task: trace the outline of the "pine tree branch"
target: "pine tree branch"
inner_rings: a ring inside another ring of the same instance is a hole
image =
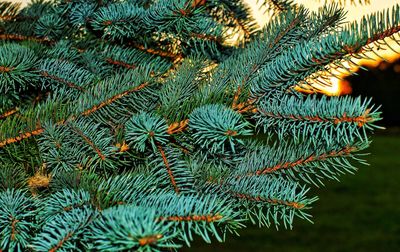
[[[324,153],[320,155],[312,155],[306,158],[302,158],[295,161],[282,163],[272,167],[269,167],[258,170],[253,173],[248,174],[248,176],[259,175],[265,175],[263,174],[273,173],[277,171],[287,169],[291,169],[297,166],[300,166],[305,165],[311,162],[317,161],[321,161],[325,160],[329,158],[341,157],[342,156],[347,156],[354,152],[358,150],[356,147],[352,146],[347,146],[341,149],[342,150],[336,151],[334,150],[328,153]]]
[[[108,45],[103,49],[101,51],[103,57],[104,55],[106,62],[111,64],[123,67],[127,69],[135,69],[139,67],[144,68],[150,66],[156,72],[164,72],[169,69],[173,66],[172,62],[167,58],[148,53],[146,51],[140,50],[133,48],[125,47],[114,45]]]
[[[29,242],[33,235],[29,230],[34,230],[39,226],[32,221],[32,220],[36,214],[38,204],[33,199],[26,195],[23,190],[16,190],[12,188],[2,192],[0,192],[0,203],[3,207],[0,210],[0,228],[2,231],[2,244],[1,248],[7,251],[13,250],[16,248],[23,250],[28,250]]]
[[[90,108],[87,108],[80,113],[81,116],[88,116],[96,112],[104,107],[109,105],[126,96],[130,94],[141,90],[145,88],[149,85],[149,82],[143,82],[142,84],[126,90],[109,98],[106,99],[100,103],[95,104],[91,104]],[[5,139],[0,142],[0,149],[10,144],[14,143],[19,142],[30,137],[42,134],[44,130],[42,126],[38,126],[34,130],[19,134],[18,136]],[[66,117],[70,120],[74,120],[79,118],[79,114],[70,115],[72,114],[67,114]],[[62,124],[67,120],[64,118],[55,122],[57,124]],[[88,95],[92,95],[89,92]],[[84,105],[83,103],[79,105]]]
[[[259,196],[254,196],[241,193],[237,193],[231,192],[233,196],[238,198],[252,201],[259,202],[264,202],[268,203],[272,205],[281,205],[296,209],[302,209],[306,206],[303,204],[298,202],[294,202],[286,201],[278,199],[270,199]]]
[[[339,97],[330,98],[295,93],[293,87],[306,83],[330,66],[342,67],[341,62],[352,57],[365,57],[372,44],[386,44],[385,39],[400,33],[400,7],[365,18],[362,22],[339,28],[344,12],[336,5],[312,12],[287,0],[265,0],[269,12],[274,9],[278,13],[262,31],[256,33],[247,7],[237,1],[221,0],[62,1],[56,4],[39,0],[16,13],[0,2],[1,40],[11,40],[0,46],[0,93],[6,93],[0,99],[0,180],[0,210],[1,250],[67,251],[72,250],[116,251],[156,251],[173,250],[182,246],[174,242],[190,244],[197,235],[207,242],[224,240],[227,231],[235,233],[249,221],[263,226],[282,225],[292,228],[294,216],[310,220],[308,211],[317,198],[308,196],[309,187],[300,183],[320,185],[323,179],[337,179],[342,174],[356,172],[355,162],[366,163],[358,152],[369,146],[368,134],[377,127],[381,112],[368,100]],[[233,47],[227,44],[231,32],[240,37],[241,41]],[[46,172],[30,173],[38,167],[46,167]],[[46,97],[38,102],[35,98],[37,93]],[[8,188],[23,188],[19,192]],[[31,195],[25,195],[25,190],[31,190]]]
[[[176,193],[179,194],[180,192],[180,191],[175,180],[175,178],[172,171],[170,167],[170,165],[163,149],[161,145],[158,144],[157,146],[162,158],[164,164],[167,170],[168,174],[169,177],[172,185]]]
[[[85,92],[85,89],[82,87],[72,82],[66,80],[55,75],[51,75],[49,72],[45,71],[40,71],[39,74],[44,77],[47,78],[54,80],[58,82],[66,85],[71,88],[76,89],[82,92]]]
[[[400,6],[395,6],[392,11],[386,11],[374,14],[366,18],[359,24],[356,22],[350,24],[340,31],[307,41],[301,42],[277,57],[267,65],[262,70],[252,82],[252,93],[251,97],[258,100],[269,96],[280,95],[286,92],[288,88],[302,82],[310,76],[326,69],[326,65],[345,59],[349,58],[351,54],[356,54],[360,57],[363,57],[362,51],[367,45],[391,36],[399,30],[400,14]],[[275,74],[279,71],[279,75]]]
[[[106,100],[96,105],[95,105],[88,109],[83,112],[82,111],[82,115],[87,116],[97,111],[106,106],[111,104],[116,101],[134,92],[140,91],[141,90],[145,88],[150,84],[146,82],[144,83],[142,83],[139,85],[123,92],[119,94],[117,94]]]
[[[306,116],[291,114],[276,114],[264,111],[265,110],[260,109],[259,108],[257,112],[264,116],[277,119],[287,119],[297,121],[304,121],[315,122],[326,123],[339,124],[344,122],[357,124],[358,127],[362,127],[367,123],[373,122],[377,119],[369,115],[371,109],[366,109],[363,113],[362,115],[356,116],[350,117],[352,116],[347,116],[345,112],[342,116],[334,117],[336,116],[329,118],[321,118],[321,117],[317,115],[313,116]]]
[[[137,68],[137,66],[133,64],[129,64],[125,62],[112,59],[113,58],[106,58],[106,62],[114,65],[121,66],[128,69],[133,69]]]
[[[20,110],[18,109],[20,108],[16,107],[12,109],[7,111],[2,114],[0,114],[0,120],[4,119],[15,114]]]
[[[22,133],[18,136],[11,138],[6,139],[0,142],[0,148],[2,148],[6,146],[7,145],[21,141],[25,139],[27,139],[33,136],[40,135],[42,132],[43,134],[44,129],[41,127],[29,132]]]
[[[5,40],[24,41],[32,41],[40,43],[51,44],[52,44],[55,42],[45,37],[44,38],[40,37],[27,36],[16,34],[0,34],[0,40]]]
[[[69,127],[76,133],[81,137],[82,137],[85,142],[90,145],[100,158],[104,161],[106,158],[104,154],[102,152],[91,139],[87,136],[79,129],[69,124],[68,123],[68,127]]]
[[[50,248],[49,252],[55,252],[61,248],[65,242],[67,242],[72,237],[74,233],[72,232],[70,232],[66,234],[54,247]]]
[[[223,216],[217,213],[216,214],[198,215],[178,216],[166,216],[168,217],[162,216],[157,218],[157,220],[162,221],[162,220],[178,222],[198,222],[200,221],[209,222],[207,223],[219,221],[223,218]]]
[[[134,48],[135,48],[150,54],[159,56],[169,58],[174,62],[179,62],[183,59],[183,55],[180,53],[175,53],[167,51],[164,51],[156,49],[151,48],[147,48],[144,46],[131,41],[129,44],[131,46]]]
[[[253,114],[253,118],[257,121],[257,125],[263,125],[264,130],[271,129],[275,131],[280,139],[284,139],[287,134],[291,135],[298,140],[307,138],[311,136],[320,140],[328,141],[333,136],[337,137],[339,142],[339,139],[348,141],[356,137],[361,139],[366,136],[366,132],[375,128],[380,128],[373,123],[380,120],[380,113],[371,104],[371,100],[348,97],[333,97],[329,98],[324,96],[320,99],[313,94],[303,98],[287,95],[277,98],[272,98],[260,103],[257,107],[257,113]],[[355,110],[348,110],[349,107],[358,108]],[[347,134],[341,134],[342,130],[346,130]]]

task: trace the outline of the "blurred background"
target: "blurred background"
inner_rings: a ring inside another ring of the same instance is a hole
[[[250,251],[254,252],[277,251],[400,251],[400,112],[400,55],[384,48],[374,48],[385,60],[380,59],[371,52],[371,56],[375,61],[358,61],[364,68],[353,67],[355,75],[339,74],[341,78],[331,79],[333,85],[324,91],[329,95],[352,94],[373,97],[374,103],[382,105],[383,119],[380,123],[387,130],[378,130],[372,138],[373,142],[368,151],[373,154],[364,157],[371,165],[361,167],[355,175],[346,175],[341,177],[341,182],[327,181],[326,186],[322,188],[314,188],[313,194],[318,195],[320,200],[315,203],[313,208],[310,212],[314,217],[315,225],[299,219],[295,221],[293,230],[276,230],[275,227],[267,228],[249,227],[240,231],[240,237],[228,235],[225,243],[220,244],[215,241],[211,245],[199,240],[190,248],[184,248],[183,251]],[[370,0],[370,5],[353,5],[347,0],[346,8],[348,12],[347,21],[359,20],[363,15],[388,8],[396,4],[400,4],[400,0]],[[254,15],[262,26],[268,19],[259,6],[262,0],[247,0],[254,10]],[[324,0],[297,0],[313,11],[324,4]],[[389,41],[393,48],[400,53],[400,46]],[[30,1],[14,1],[26,3]]]

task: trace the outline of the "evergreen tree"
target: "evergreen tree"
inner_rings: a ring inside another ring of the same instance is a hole
[[[246,4],[240,1],[214,0],[63,0],[51,1],[35,0],[23,9],[11,2],[0,2],[0,251],[154,251],[173,250],[191,243],[197,236],[208,242],[225,240],[225,235],[251,224],[291,228],[295,217],[310,219],[308,210],[318,198],[309,194],[310,188],[322,185],[325,179],[338,179],[341,174],[355,172],[357,163],[364,163],[361,152],[370,145],[369,135],[375,128],[381,114],[368,98],[330,97],[319,94],[312,83],[319,77],[323,78],[332,67],[342,67],[342,61],[351,61],[352,57],[365,57],[371,43],[382,43],[400,30],[400,7],[396,6],[389,10],[366,17],[361,22],[342,25],[345,12],[338,4],[329,5],[313,13],[289,0],[267,0],[264,4],[272,19],[264,28],[259,28]],[[308,93],[299,92],[298,86],[308,87]]]

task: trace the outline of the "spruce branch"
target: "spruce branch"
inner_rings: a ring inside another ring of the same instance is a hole
[[[156,115],[152,114],[145,113],[141,113],[134,116],[127,122],[126,127],[126,139],[130,145],[142,152],[146,150],[146,144],[150,143],[151,146],[154,152],[155,151],[160,148],[157,146],[161,144],[165,144],[168,142],[167,127],[166,121],[162,118]]]
[[[346,172],[350,173],[354,173],[357,169],[352,161],[356,161],[362,164],[366,163],[356,154],[369,146],[370,141],[340,142],[331,141],[329,144],[321,144],[316,145],[309,142],[305,142],[301,144],[288,143],[272,146],[260,146],[250,152],[241,160],[235,173],[238,178],[243,178],[255,176],[271,176],[278,177],[282,176],[286,179],[295,181],[299,179],[317,186],[323,185],[323,178],[338,180],[338,177]]]
[[[26,36],[18,34],[0,34],[0,40],[6,40],[17,41],[31,41],[43,43],[52,43],[54,42],[47,38],[43,38],[32,36]]]
[[[0,3],[0,39],[5,40],[0,46],[0,128],[0,203],[5,206],[0,211],[0,250],[34,251],[93,250],[99,251],[120,250],[157,251],[176,250],[184,244],[190,245],[197,234],[206,242],[224,241],[227,233],[235,233],[249,221],[260,226],[282,226],[292,228],[295,216],[310,220],[309,210],[317,198],[308,195],[308,184],[321,185],[325,179],[338,179],[342,174],[356,172],[356,162],[365,164],[361,152],[370,145],[369,135],[377,126],[381,113],[370,99],[308,95],[296,92],[295,86],[307,84],[332,66],[341,67],[343,61],[353,57],[364,58],[373,44],[383,44],[399,32],[399,6],[341,27],[344,15],[341,5],[333,4],[312,12],[289,1],[264,1],[273,12],[270,22],[259,32],[246,4],[239,2],[210,0],[72,1],[46,2],[39,0],[20,10],[10,3]],[[239,36],[240,43],[229,44],[230,35]]]
[[[39,67],[39,74],[44,77],[45,80],[54,81],[62,86],[66,86],[70,88],[75,89],[81,92],[85,92],[87,86],[91,85],[94,81],[94,76],[90,72],[75,65],[75,64],[64,61],[54,60],[46,60],[42,61]],[[46,86],[50,84],[44,83],[45,87]],[[53,87],[56,85],[50,85]]]
[[[33,69],[37,63],[37,57],[33,51],[26,47],[15,44],[7,43],[0,46],[0,73],[2,78],[0,80],[0,91],[5,94],[12,93],[21,90],[27,89],[28,85],[32,82],[37,78],[37,73]]]
[[[73,249],[77,251],[85,251],[85,248],[90,244],[85,244],[82,240],[83,235],[89,233],[88,227],[98,213],[90,208],[85,208],[83,209],[75,209],[71,211],[55,217],[50,221],[44,224],[39,234],[33,239],[32,248],[37,251],[50,251],[69,250]]]
[[[29,247],[32,236],[31,230],[36,230],[37,226],[33,221],[36,213],[37,203],[27,196],[24,191],[11,189],[7,189],[6,191],[0,193],[0,204],[3,206],[0,210],[0,221],[1,237],[2,241],[1,246],[1,250],[8,251],[6,250],[17,251],[26,251]]]
[[[194,183],[195,183],[193,175],[190,170],[188,164],[184,158],[185,158],[181,151],[175,148],[168,147],[164,147],[158,143],[158,152],[153,161],[148,165],[156,167],[154,169],[160,178],[164,178],[164,182],[169,180],[169,183],[165,183],[168,189],[171,184],[173,189],[177,194],[184,193],[191,193],[195,192]]]
[[[234,211],[234,203],[228,200],[216,198],[216,195],[205,195],[201,196],[196,194],[188,195],[165,194],[159,195],[156,194],[141,203],[141,206],[153,206],[156,210],[157,220],[169,223],[173,223],[173,230],[178,233],[181,239],[189,245],[193,238],[192,232],[200,236],[207,242],[211,242],[210,235],[214,236],[218,241],[222,242],[223,238],[220,234],[221,231],[225,236],[225,232],[232,232],[242,227],[242,220],[238,213]]]
[[[288,134],[297,140],[304,139],[312,135],[315,143],[321,140],[329,141],[330,138],[336,138],[339,143],[342,140],[350,141],[354,139],[365,139],[367,131],[377,127],[374,123],[380,119],[380,112],[372,105],[370,100],[358,98],[354,99],[350,97],[323,97],[319,100],[316,95],[303,98],[298,98],[295,96],[284,95],[278,99],[275,98],[265,101],[258,106],[258,111],[254,116],[258,125],[262,125],[263,131],[275,130],[278,134],[279,138],[282,139]],[[346,135],[341,133],[346,131]]]
[[[167,249],[175,249],[180,247],[180,245],[176,244],[173,239],[177,236],[171,230],[172,223],[167,224],[163,221],[154,221],[157,219],[156,214],[154,209],[149,210],[141,207],[131,206],[120,206],[105,210],[101,217],[95,221],[91,229],[90,239],[94,240],[94,249],[99,250],[124,250],[147,251],[161,251]]]
[[[255,223],[254,216],[258,221],[259,225],[264,225],[269,226],[273,223],[277,228],[281,220],[283,222],[284,226],[292,228],[293,219],[295,215],[305,219],[309,220],[310,215],[303,211],[310,208],[310,204],[316,201],[318,197],[309,198],[305,196],[309,189],[303,186],[299,186],[296,182],[286,181],[280,178],[272,179],[268,179],[264,177],[250,177],[237,180],[236,179],[225,182],[227,188],[222,187],[222,190],[227,190],[227,193],[241,201],[245,201],[246,208],[245,212],[253,223]]]
[[[62,125],[67,118],[75,118],[80,115],[87,116],[92,114],[122,98],[130,94],[138,91],[150,85],[146,82],[145,82],[137,86],[132,87],[129,79],[131,75],[129,73],[122,78],[126,79],[120,79],[122,77],[112,78],[108,81],[103,82],[84,93],[85,95],[81,96],[78,102],[80,107],[76,108],[72,108],[71,104],[58,104],[58,106],[52,103],[50,98],[47,103],[42,105],[39,109],[35,108],[26,113],[28,121],[18,119],[11,119],[6,123],[1,126],[7,127],[7,125],[15,125],[25,128],[27,123],[31,130],[27,131],[25,130],[21,133],[7,138],[5,135],[2,141],[0,141],[0,148],[12,143],[18,142],[31,137],[42,134],[44,130],[41,124],[37,125],[38,123],[36,118],[41,118],[43,122],[49,121],[54,122]],[[123,81],[125,85],[120,85],[120,90],[112,90],[111,94],[116,94],[110,97],[110,92],[105,91],[108,88],[112,88],[115,81]],[[106,92],[99,92],[104,97],[97,97],[99,90],[103,90]],[[146,78],[150,74],[145,74],[142,78]],[[143,73],[147,73],[145,69]],[[17,132],[19,131],[15,130],[13,131]]]
[[[81,190],[76,191],[65,189],[61,191],[56,192],[46,199],[40,209],[38,217],[42,220],[47,222],[52,220],[62,215],[67,212],[73,211],[75,209],[82,209],[90,205],[91,201],[90,195],[88,192]]]
[[[253,134],[249,128],[250,124],[243,119],[241,115],[221,105],[207,105],[209,106],[204,106],[197,109],[192,112],[189,118],[189,127],[192,132],[193,130],[193,135],[196,139],[195,143],[200,145],[203,148],[210,148],[211,152],[221,149],[223,150],[228,147],[225,144],[233,151],[235,151],[235,145],[244,143],[240,140],[239,136],[245,136]]]
[[[23,167],[19,165],[11,164],[0,162],[0,191],[5,191],[10,188],[21,189],[25,188],[26,184],[27,176],[27,174]]]
[[[3,119],[4,119],[17,113],[18,113],[19,110],[17,106],[16,108],[11,109],[6,111],[2,114],[0,116],[0,120]]]

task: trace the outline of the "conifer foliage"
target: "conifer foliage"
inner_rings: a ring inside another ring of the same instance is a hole
[[[371,43],[383,43],[400,30],[400,6],[366,17],[361,22],[342,25],[345,12],[340,5],[331,4],[314,13],[291,1],[267,0],[264,5],[272,16],[266,27],[258,27],[246,3],[239,1],[213,0],[59,0],[53,1],[35,0],[23,8],[14,3],[4,1],[0,3],[0,251],[171,251],[190,244],[195,238],[208,242],[224,241],[227,234],[236,234],[247,225],[270,226],[292,228],[295,218],[311,219],[308,211],[317,199],[311,189],[322,185],[326,179],[338,179],[342,174],[355,172],[357,163],[364,163],[360,153],[370,145],[369,137],[380,118],[379,108],[367,97],[327,97],[317,92],[310,80],[354,57],[364,57]],[[297,85],[308,85],[313,94],[298,92]]]

